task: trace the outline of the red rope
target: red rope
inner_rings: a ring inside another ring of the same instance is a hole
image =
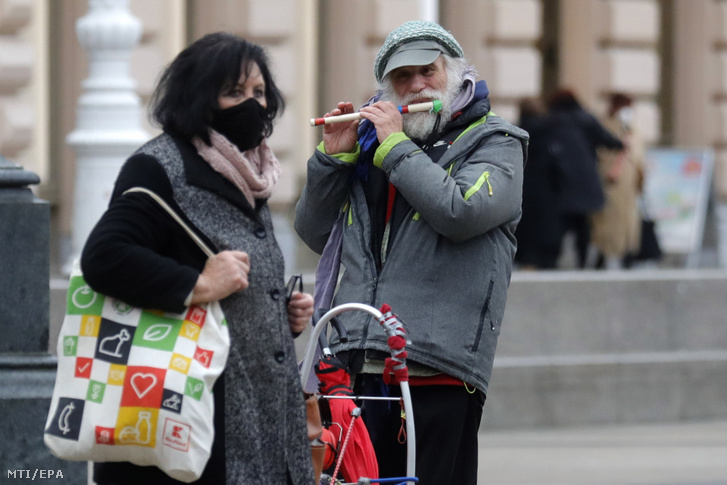
[[[406,364],[407,352],[404,350],[406,345],[405,330],[403,326],[396,316],[392,313],[389,305],[385,304],[381,306],[382,315],[380,322],[385,329],[388,336],[387,343],[390,350],[391,357],[385,359],[385,365],[383,375],[384,384],[398,384],[409,380],[408,369]]]

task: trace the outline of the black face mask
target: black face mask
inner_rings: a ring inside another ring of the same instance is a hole
[[[240,104],[226,109],[213,111],[213,118],[210,126],[215,130],[227,138],[231,142],[236,145],[241,152],[251,149],[259,145],[264,138],[265,122],[267,118],[264,107],[254,98],[250,98]]]

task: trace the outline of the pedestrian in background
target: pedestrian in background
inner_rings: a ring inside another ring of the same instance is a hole
[[[562,176],[558,153],[561,148],[556,140],[548,134],[549,125],[544,103],[538,98],[525,98],[519,103],[520,115],[518,125],[530,134],[528,160],[524,170],[522,216],[515,232],[517,240],[517,251],[515,258],[518,268],[524,270],[555,269],[560,255],[564,219],[560,202],[560,189]]]
[[[605,195],[605,204],[602,209],[592,215],[592,241],[598,251],[597,268],[630,268],[641,244],[641,214],[639,203],[644,184],[645,149],[643,140],[634,124],[633,99],[622,92],[610,95],[607,115],[602,124],[612,133],[621,139],[625,146],[623,150],[598,149],[598,168]]]
[[[560,148],[558,152],[558,165],[562,167],[560,182],[560,201],[564,222],[561,240],[569,233],[574,233],[577,267],[582,269],[587,267],[590,244],[590,218],[592,214],[602,209],[606,201],[597,168],[597,148],[602,147],[619,150],[623,148],[623,143],[603,126],[594,115],[584,109],[572,90],[564,88],[554,92],[548,99],[548,134]]]

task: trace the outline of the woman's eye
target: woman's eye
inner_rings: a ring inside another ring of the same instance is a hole
[[[254,91],[254,97],[258,99],[266,97],[265,96],[265,92],[262,90],[259,89]]]

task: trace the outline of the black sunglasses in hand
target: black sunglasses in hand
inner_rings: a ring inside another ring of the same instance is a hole
[[[292,295],[296,290],[302,293],[303,289],[302,274],[298,274],[296,275],[292,275],[288,281],[286,287],[286,306],[288,305],[291,299]]]

